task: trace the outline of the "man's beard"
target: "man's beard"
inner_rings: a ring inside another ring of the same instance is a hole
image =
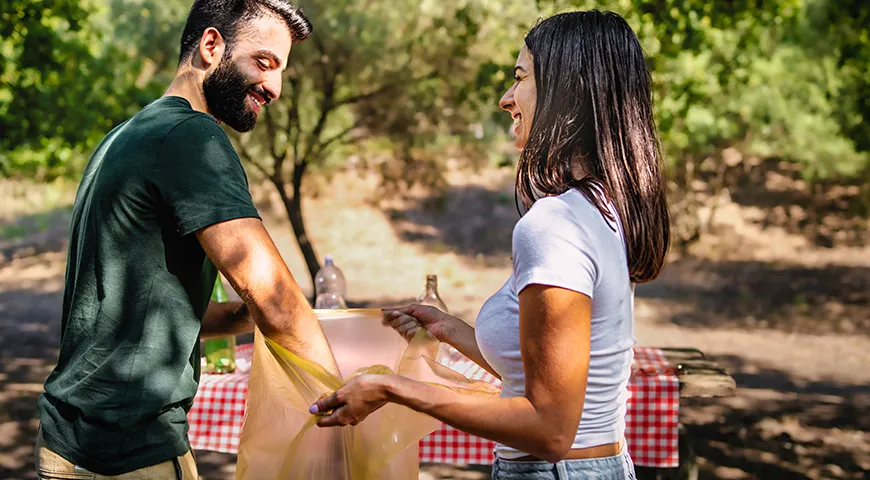
[[[221,121],[225,123],[238,132],[247,132],[253,129],[258,115],[247,105],[248,92],[254,91],[264,99],[269,98],[265,93],[251,84],[236,63],[231,61],[221,63],[211,74],[207,75],[203,82],[203,89],[206,102],[211,113]]]

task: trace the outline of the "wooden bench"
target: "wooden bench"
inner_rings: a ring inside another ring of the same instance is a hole
[[[663,351],[668,362],[675,368],[679,383],[679,393],[681,399],[715,398],[726,397],[734,395],[736,390],[736,383],[733,377],[722,367],[714,361],[707,358],[703,352],[694,348],[682,348],[658,347]],[[697,480],[699,473],[696,455],[690,438],[681,424],[679,434],[679,467],[670,469],[660,468],[636,467],[637,480]]]
[[[735,381],[724,368],[714,361],[710,360],[699,350],[692,348],[666,348],[659,347],[664,353],[667,359],[675,369],[680,383],[680,398],[712,398],[732,396],[736,389]]]

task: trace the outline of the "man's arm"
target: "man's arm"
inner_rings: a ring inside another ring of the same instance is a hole
[[[205,313],[202,324],[201,333],[201,337],[205,339],[214,337],[231,336],[247,333],[252,331],[255,324],[253,318],[250,314],[246,304],[240,301],[217,302],[211,301]]]
[[[338,370],[330,348],[316,317],[261,221],[255,218],[240,218],[211,225],[195,232],[205,252],[243,300],[254,322],[264,334],[292,352],[320,364],[332,373],[337,374]]]

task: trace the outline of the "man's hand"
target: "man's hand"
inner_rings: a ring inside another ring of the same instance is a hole
[[[332,373],[337,374],[338,369],[327,341],[312,309],[286,265],[261,221],[255,218],[241,218],[211,225],[196,232],[197,237],[207,255],[227,279],[246,305],[255,323],[264,334],[289,350],[305,358],[320,364]]]

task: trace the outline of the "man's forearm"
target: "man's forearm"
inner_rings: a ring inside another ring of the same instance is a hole
[[[262,309],[255,315],[255,319],[262,333],[291,352],[304,358],[319,364],[332,374],[339,376],[339,370],[329,344],[316,317],[307,300],[295,284],[282,287],[276,285],[270,295],[261,297],[272,301],[262,301]]]
[[[283,325],[280,329],[262,332],[291,352],[318,363],[331,373],[338,375],[338,370],[334,358],[321,330],[313,330],[320,327],[309,308],[309,317],[305,323],[301,317],[307,312],[301,311],[294,315],[289,315],[285,312],[271,312],[269,323]],[[210,302],[202,325],[201,338],[205,339],[210,338],[243,334],[253,331],[256,324],[256,320],[245,303],[240,301],[233,302]],[[311,331],[306,331],[301,324],[315,325]]]
[[[253,319],[245,303],[240,301],[233,301],[229,302],[210,302],[202,323],[201,336],[204,339],[215,337],[239,335],[253,331],[254,325]]]

